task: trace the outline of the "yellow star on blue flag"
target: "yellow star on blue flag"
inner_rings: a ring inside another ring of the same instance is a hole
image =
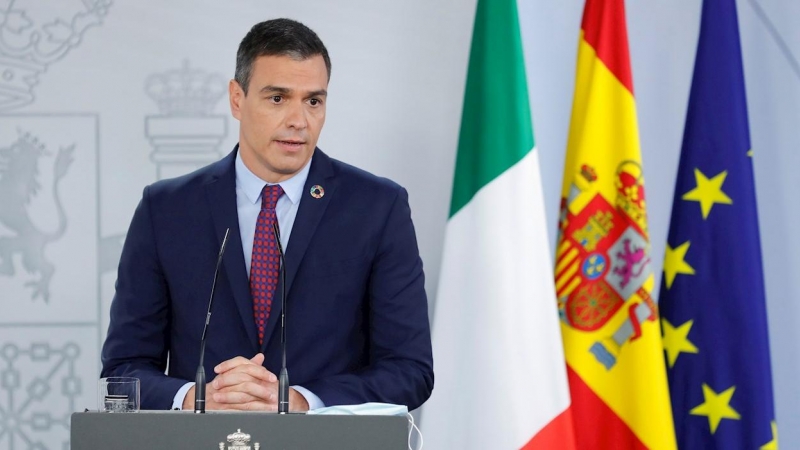
[[[726,419],[741,420],[741,415],[730,406],[730,402],[735,391],[735,386],[718,393],[715,392],[712,388],[705,384],[702,385],[704,399],[703,403],[690,410],[690,414],[707,417],[711,434],[715,433],[722,419]]]
[[[715,203],[724,204],[733,204],[732,199],[722,190],[722,186],[727,176],[727,171],[724,171],[709,179],[700,169],[695,168],[694,173],[697,186],[682,196],[683,199],[689,201],[696,201],[700,203],[703,218],[706,219]]]

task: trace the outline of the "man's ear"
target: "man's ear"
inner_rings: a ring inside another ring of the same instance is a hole
[[[244,100],[245,95],[244,92],[239,84],[235,79],[231,79],[229,83],[229,98],[231,113],[236,119],[241,120],[241,104]]]

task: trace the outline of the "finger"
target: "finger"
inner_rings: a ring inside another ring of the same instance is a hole
[[[268,382],[277,382],[277,376],[264,367],[260,365],[252,364],[245,364],[236,367],[228,371],[228,373],[245,373],[250,375],[255,378]]]
[[[244,387],[248,384],[244,384],[236,387],[242,387],[245,389],[235,389],[219,391],[213,394],[213,401],[222,404],[242,404],[252,402],[259,402],[273,404],[277,404],[277,397],[276,393],[270,390],[254,386]]]
[[[258,383],[267,383],[267,382],[245,371],[235,369],[235,370],[227,372],[218,376],[211,382],[212,386],[215,390],[221,390],[231,388],[243,383],[249,382]]]
[[[258,401],[253,401],[245,403],[231,403],[227,404],[221,403],[216,403],[209,405],[209,409],[216,410],[250,411],[277,411],[277,405]]]
[[[265,355],[262,353],[257,353],[254,357],[250,359],[251,362],[257,365],[262,366],[265,359]]]
[[[218,374],[226,372],[240,366],[245,365],[255,365],[250,359],[245,358],[241,356],[238,356],[231,359],[225,361],[219,364],[214,368],[214,372]]]
[[[219,390],[215,390],[213,394],[220,393],[224,394],[235,393],[241,393],[252,397],[257,400],[268,402],[277,402],[277,386],[274,384],[270,384],[266,385],[258,382],[244,382]],[[230,397],[223,397],[235,402],[243,402],[250,401],[245,397],[234,396]]]
[[[222,389],[226,387],[249,381],[256,382],[273,383],[277,382],[277,377],[266,369],[261,366],[249,365],[242,365],[216,376],[212,382],[212,386],[216,389]]]
[[[276,403],[271,403],[269,404],[261,402],[250,402],[244,404],[243,410],[250,411],[267,411],[276,412],[278,408]]]
[[[222,404],[230,405],[231,404],[242,404],[255,401],[261,400],[251,395],[241,392],[233,391],[235,392],[218,392],[212,395],[212,400],[217,403]]]
[[[264,356],[263,353],[259,353],[249,360],[240,356],[228,360],[221,363],[214,368],[215,373],[220,374],[234,370],[235,370],[244,368],[255,372],[249,372],[254,376],[268,382],[277,382],[277,376],[263,367]]]

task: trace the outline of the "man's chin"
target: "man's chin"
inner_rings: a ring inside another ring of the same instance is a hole
[[[293,175],[301,171],[308,161],[306,158],[300,158],[298,154],[298,157],[294,158],[283,158],[282,164],[278,164],[272,169],[277,173],[284,175]]]
[[[296,167],[282,167],[276,168],[275,167],[274,172],[283,176],[292,176],[299,172],[302,168],[304,166],[298,166]]]

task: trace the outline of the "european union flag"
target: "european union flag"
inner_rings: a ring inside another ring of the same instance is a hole
[[[700,34],[669,231],[660,296],[663,338],[678,446],[683,449],[777,449],[777,430],[774,413],[764,288],[755,192],[742,63],[735,0],[703,0]]]

